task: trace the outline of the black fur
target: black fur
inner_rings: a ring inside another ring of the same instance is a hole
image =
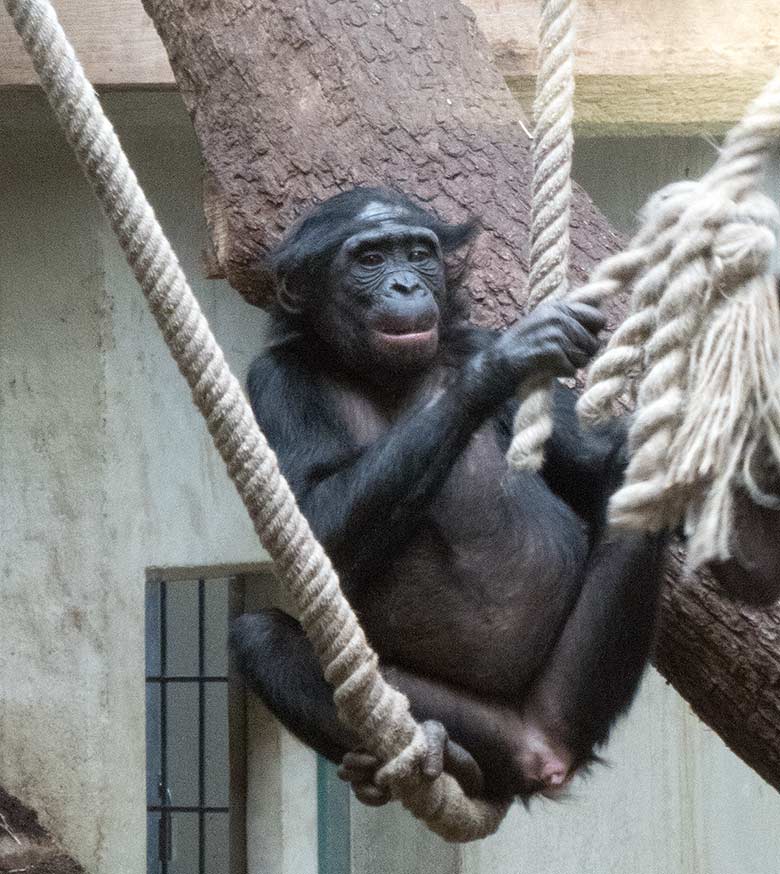
[[[651,645],[660,577],[661,538],[609,537],[605,532],[606,502],[622,477],[624,432],[619,424],[583,433],[577,423],[572,392],[556,391],[555,426],[541,474],[508,472],[504,459],[515,409],[514,390],[523,379],[570,374],[594,352],[601,321],[588,307],[549,306],[502,335],[469,325],[456,293],[457,278],[443,265],[419,264],[426,231],[434,231],[445,259],[472,240],[478,226],[474,220],[450,226],[397,193],[359,188],[327,201],[304,219],[270,257],[277,278],[296,304],[275,310],[275,342],[253,363],[247,383],[253,409],[307,518],[329,553],[389,677],[408,694],[417,717],[440,720],[483,768],[488,796],[529,795],[537,788],[522,765],[522,726],[534,720],[579,763],[588,761],[633,697]],[[232,645],[252,686],[286,725],[323,754],[337,761],[355,742],[336,720],[330,695],[299,625],[289,618],[270,612],[242,619],[233,629]],[[366,267],[344,258],[353,235],[384,227],[383,219],[359,218],[373,204],[385,205],[393,219]],[[397,230],[399,222],[421,237],[418,245]],[[436,311],[438,343],[425,333]]]

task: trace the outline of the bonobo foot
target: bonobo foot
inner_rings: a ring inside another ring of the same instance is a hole
[[[422,766],[422,775],[432,782],[445,771],[457,780],[467,795],[476,796],[483,792],[484,778],[481,770],[472,756],[463,748],[451,740],[442,724],[432,719],[421,724],[427,743],[427,751]],[[376,756],[364,750],[356,750],[345,755],[337,772],[340,779],[350,783],[358,800],[369,806],[382,806],[391,800],[389,791],[375,782],[376,773],[382,765]]]

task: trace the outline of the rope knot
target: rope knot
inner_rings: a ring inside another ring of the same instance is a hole
[[[718,230],[713,241],[712,250],[714,272],[719,280],[728,280],[729,284],[743,282],[751,277],[766,273],[778,242],[777,209],[771,201],[762,195],[752,195],[745,207],[733,207],[731,216]]]

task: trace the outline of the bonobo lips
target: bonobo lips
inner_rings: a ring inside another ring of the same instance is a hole
[[[412,318],[407,316],[387,315],[377,320],[373,327],[378,343],[389,351],[398,350],[418,351],[422,353],[435,350],[438,340],[437,313],[431,312]]]

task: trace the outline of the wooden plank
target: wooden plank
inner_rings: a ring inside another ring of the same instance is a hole
[[[732,124],[780,63],[780,18],[777,0],[754,0],[740,5],[726,0],[581,0],[578,21],[577,64],[577,131],[581,135],[720,132]],[[54,3],[92,81],[99,87],[128,88],[174,88],[173,74],[161,43],[139,0],[58,0]],[[526,111],[530,108],[534,86],[538,0],[467,0],[494,51],[499,68]],[[38,82],[7,16],[0,14],[0,88],[34,86]]]
[[[175,83],[165,50],[140,0],[54,0],[54,5],[61,22],[76,50],[90,80],[98,87],[133,88],[175,88]],[[38,78],[4,8],[0,13],[0,88],[38,86]]]
[[[754,0],[739,4],[725,0],[580,0],[577,29],[577,129],[580,134],[720,133],[740,117],[748,101],[761,89],[780,63],[780,18],[777,0]],[[466,0],[491,45],[500,70],[527,112],[531,109],[534,87],[538,0]]]

